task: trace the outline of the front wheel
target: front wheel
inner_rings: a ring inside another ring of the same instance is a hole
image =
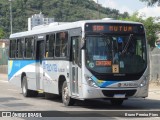
[[[75,99],[74,99],[69,96],[69,92],[68,88],[67,83],[66,81],[63,82],[62,91],[62,101],[65,106],[70,106],[74,104],[75,103]]]

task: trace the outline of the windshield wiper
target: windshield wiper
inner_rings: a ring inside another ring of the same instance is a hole
[[[122,52],[122,54],[126,53],[127,50],[129,46],[130,42],[132,39],[133,38],[133,34],[130,34],[129,38]]]

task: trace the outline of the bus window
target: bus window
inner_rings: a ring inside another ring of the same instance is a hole
[[[58,57],[66,57],[67,56],[68,44],[68,33],[66,32],[59,32],[61,33],[57,33],[56,38],[56,50],[55,48],[56,52],[55,50],[55,56]]]
[[[18,51],[17,56],[19,58],[23,58],[23,40],[21,39],[17,39],[17,53]]]
[[[79,64],[77,65],[81,66],[81,51],[80,44],[81,46],[80,42],[81,44],[81,39],[80,38],[82,37],[77,36],[75,37],[71,37],[72,43],[72,61],[76,63],[72,63],[75,64]]]
[[[16,40],[11,40],[10,43],[10,58],[15,58],[16,56]]]
[[[55,41],[55,34],[50,34],[52,35],[47,35],[46,40],[46,55],[45,53],[46,58],[53,57],[54,57],[54,49],[55,45],[54,47]]]
[[[34,48],[34,42],[33,38],[26,38],[25,41],[25,57],[28,58],[32,58],[33,56],[33,54],[34,50],[33,52]]]

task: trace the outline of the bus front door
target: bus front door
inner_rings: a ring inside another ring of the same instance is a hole
[[[42,41],[37,41],[37,42],[36,46],[37,44],[36,50],[37,48],[36,53],[36,82],[37,90],[42,90],[43,88],[43,70],[42,61],[44,57],[44,46],[45,48],[44,44],[44,40],[40,40]]]
[[[78,97],[79,95],[79,87],[78,87],[80,83],[81,75],[81,69],[79,67],[79,57],[80,59],[79,50],[80,52],[79,45],[79,37],[72,37],[72,54],[71,52],[72,56],[72,65],[71,69],[72,67],[71,72],[71,92],[72,96]]]

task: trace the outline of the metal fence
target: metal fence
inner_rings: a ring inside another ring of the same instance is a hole
[[[150,52],[150,80],[159,81],[160,81],[160,49],[158,49],[157,47],[155,48],[151,51]]]
[[[7,68],[8,64],[7,66],[8,62],[8,48],[0,48],[0,73],[7,73],[7,72],[8,66]]]

